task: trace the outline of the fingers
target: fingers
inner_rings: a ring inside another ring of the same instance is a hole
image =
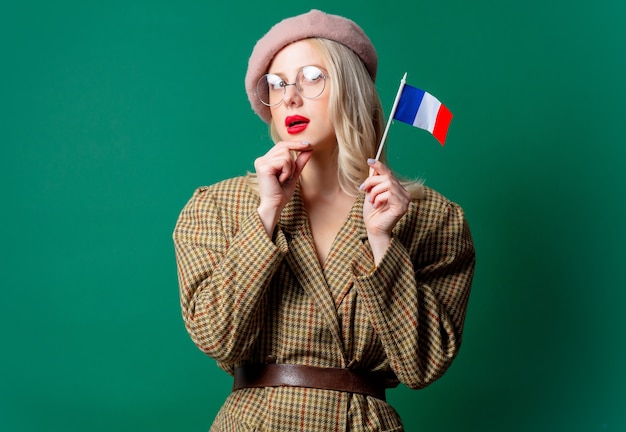
[[[366,193],[366,201],[363,207],[363,216],[365,224],[375,257],[381,255],[382,251],[386,250],[393,229],[400,219],[406,214],[411,200],[410,195],[390,169],[380,162],[370,159],[368,164],[372,173],[359,188]],[[381,243],[380,249],[374,245]]]
[[[308,142],[282,141],[277,143],[264,155],[255,160],[255,169],[258,175],[263,176],[271,176],[276,178],[280,184],[283,184],[291,179],[298,176],[309,159],[311,151],[311,146]],[[299,153],[294,160],[293,152]]]
[[[410,200],[410,195],[393,174],[390,169],[380,162],[372,159],[368,159],[368,164],[375,174],[367,178],[360,187],[362,191],[366,192],[368,201],[372,203],[373,207],[378,209],[383,207],[392,206],[398,208],[401,212],[405,211]]]
[[[312,155],[311,145],[307,142],[281,142],[278,144],[288,150],[288,154],[284,160],[284,170],[279,177],[279,182],[283,184],[288,181],[297,181],[305,165],[310,159]],[[297,153],[295,160],[293,157],[293,152]]]
[[[312,156],[313,152],[312,150],[302,150],[298,155],[295,160],[295,171],[294,178],[297,179],[300,175],[304,167],[308,161],[309,161]]]
[[[398,209],[400,213],[404,213],[404,212],[408,206],[410,199],[408,192],[398,183],[384,182],[370,189],[367,199],[375,209],[394,207]]]
[[[378,161],[374,159],[368,159],[367,163],[370,167],[370,174],[368,178],[360,185],[360,189],[367,193],[371,193],[372,189],[376,186],[384,182],[389,176],[393,177],[392,173],[385,165]]]
[[[375,159],[374,159],[369,158],[367,162],[371,169],[371,175],[390,174],[391,174],[391,170],[379,161]]]

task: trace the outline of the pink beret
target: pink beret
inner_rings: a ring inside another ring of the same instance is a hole
[[[316,37],[328,39],[338,42],[350,48],[360,57],[373,80],[375,80],[378,60],[376,51],[370,40],[361,28],[354,22],[341,16],[328,14],[318,10],[312,10],[307,13],[285,19],[275,25],[257,42],[249,59],[245,82],[247,94],[252,107],[257,114],[268,124],[271,120],[270,109],[259,101],[255,93],[256,85],[260,77],[266,73],[273,58],[280,50],[289,44],[303,39]]]

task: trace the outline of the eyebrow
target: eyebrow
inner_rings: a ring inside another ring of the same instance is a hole
[[[309,66],[313,66],[318,68],[324,72],[326,74],[328,73],[327,69],[324,67],[320,65],[316,64],[306,64],[296,69],[296,74],[304,68]],[[275,72],[269,71],[266,73],[283,77],[286,74],[283,72]]]

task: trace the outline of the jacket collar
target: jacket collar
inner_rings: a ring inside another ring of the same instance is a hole
[[[304,206],[302,194],[299,184],[295,190],[292,198],[285,206],[282,212],[278,225],[281,230],[292,235],[301,231],[304,227],[308,225],[308,215]],[[357,197],[349,213],[348,219],[348,223],[354,224],[357,230],[357,234],[359,239],[363,240],[367,238],[367,234],[362,216],[363,212],[364,194],[360,193]]]

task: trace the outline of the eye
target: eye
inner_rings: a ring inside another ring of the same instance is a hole
[[[266,77],[268,85],[271,90],[280,90],[285,86],[285,82],[278,76],[274,74],[267,74]]]
[[[321,78],[322,78],[324,74],[323,74],[322,70],[317,67],[313,66],[307,66],[302,69],[302,75],[304,79],[305,82],[315,82]]]

